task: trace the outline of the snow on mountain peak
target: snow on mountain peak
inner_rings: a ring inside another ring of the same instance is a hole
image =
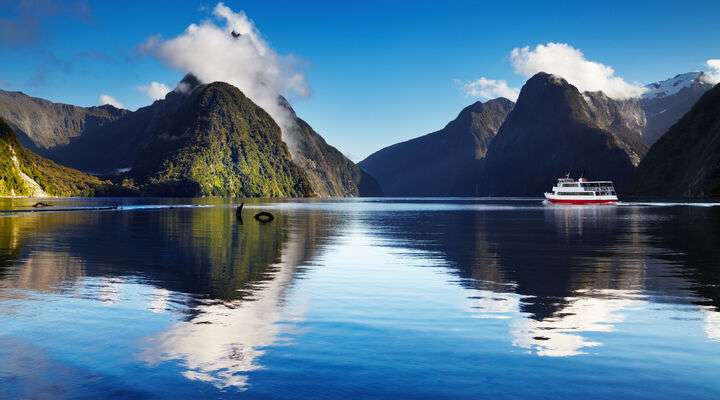
[[[703,83],[704,72],[689,72],[687,73],[679,74],[672,78],[665,80],[649,84],[644,87],[648,90],[641,97],[647,99],[652,98],[658,98],[673,95],[685,88],[693,86],[694,84]]]

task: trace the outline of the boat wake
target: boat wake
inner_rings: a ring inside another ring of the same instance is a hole
[[[689,207],[720,207],[720,202],[618,202],[617,205],[620,206],[630,206],[653,207],[682,207],[680,206]]]

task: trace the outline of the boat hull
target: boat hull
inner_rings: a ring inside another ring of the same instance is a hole
[[[577,205],[609,205],[616,204],[619,199],[615,196],[566,196],[568,195],[558,196],[551,193],[546,193],[545,198],[550,202],[554,204]]]
[[[616,204],[619,200],[596,200],[592,199],[584,200],[568,200],[548,199],[551,203],[556,204],[580,205],[607,205]]]

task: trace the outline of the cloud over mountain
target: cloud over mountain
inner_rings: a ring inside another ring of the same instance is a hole
[[[720,59],[710,59],[706,61],[708,69],[707,73],[703,75],[707,83],[716,84],[720,83]]]
[[[287,131],[294,120],[285,107],[279,103],[279,95],[292,95],[307,96],[309,92],[304,76],[293,68],[292,57],[284,57],[277,54],[262,37],[252,21],[241,11],[235,12],[221,2],[213,8],[213,19],[189,25],[183,33],[167,40],[154,36],[141,46],[141,50],[157,57],[170,66],[182,72],[191,72],[202,82],[224,81],[241,89],[247,96],[264,109]]]
[[[623,79],[615,75],[615,71],[612,67],[598,62],[587,60],[582,51],[566,43],[551,43],[540,44],[532,48],[528,46],[521,48],[514,48],[510,53],[510,60],[516,74],[528,78],[539,72],[544,72],[562,77],[581,91],[602,91],[611,98],[624,99],[638,97],[647,90],[641,85],[628,83]],[[504,97],[514,101],[519,95],[519,88],[512,87],[504,80],[498,80],[482,77],[476,80],[468,81],[456,81],[462,92],[469,96],[485,99]],[[720,81],[720,60],[708,60],[708,66],[718,74],[709,76]]]
[[[126,107],[119,101],[115,98],[107,94],[101,94],[99,97],[100,104],[103,105],[111,105],[117,108],[122,109]]]
[[[165,98],[166,94],[172,90],[168,86],[159,82],[153,81],[146,85],[137,86],[137,90],[147,95],[152,101],[159,100]]]
[[[641,85],[630,84],[620,77],[616,76],[613,68],[604,64],[586,59],[582,51],[565,43],[555,43],[551,42],[544,45],[539,43],[533,50],[529,47],[516,48],[511,51],[510,58],[516,73],[528,78],[539,72],[544,72],[561,76],[581,91],[602,91],[611,98],[624,99],[640,96],[645,90]]]
[[[510,87],[505,80],[495,80],[482,77],[473,81],[456,81],[460,88],[466,95],[480,98],[486,100],[501,97],[514,101],[516,100],[519,94],[519,89]]]

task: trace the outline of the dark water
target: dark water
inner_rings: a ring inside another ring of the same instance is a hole
[[[0,216],[0,399],[82,398],[453,399],[560,399],[718,399],[720,390],[720,207],[707,205],[631,204],[597,207],[554,207],[527,200],[437,200],[410,200],[254,203],[247,206],[243,225],[227,204],[204,201],[209,207],[182,208],[134,207],[149,200],[124,200],[125,208],[108,211],[56,212]],[[276,214],[274,222],[262,226],[250,217],[261,207]],[[26,206],[28,201],[2,200],[2,208]],[[101,204],[82,199],[66,205]]]

